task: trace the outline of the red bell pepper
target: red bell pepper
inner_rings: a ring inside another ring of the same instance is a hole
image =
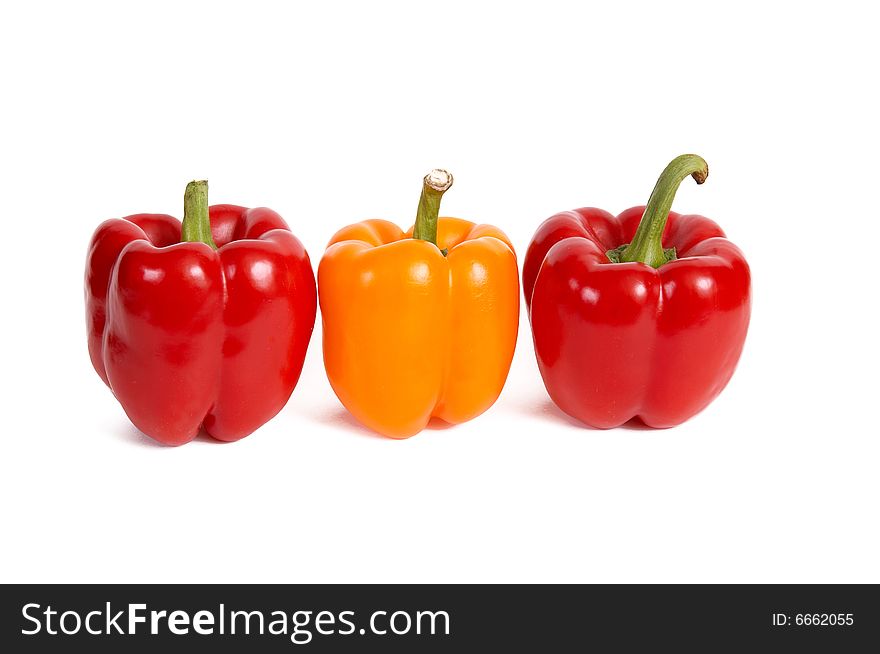
[[[117,398],[136,428],[167,445],[177,445],[193,440],[202,425],[217,440],[232,441],[245,437],[274,416],[285,405],[299,377],[316,315],[316,284],[307,251],[278,214],[266,208],[249,209],[232,205],[207,206],[207,181],[187,185],[183,223],[168,215],[142,214],[104,221],[96,230],[89,247],[85,279],[85,291],[89,352],[95,369]]]
[[[689,174],[701,185],[709,174],[705,160],[695,155],[683,155],[673,160],[660,176],[646,207],[632,207],[616,217],[601,209],[584,208],[555,215],[541,224],[531,243],[524,262],[523,283],[539,368],[550,397],[566,413],[591,426],[610,429],[636,417],[650,427],[669,427],[681,423],[705,408],[726,386],[740,357],[750,318],[750,270],[743,255],[715,222],[699,215],[681,215],[669,211],[678,186]]]

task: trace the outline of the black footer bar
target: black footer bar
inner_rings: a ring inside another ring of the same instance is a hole
[[[495,651],[558,651],[594,647],[624,650],[664,645],[679,651],[709,652],[738,647],[807,651],[850,651],[880,644],[880,593],[874,585],[2,585],[0,652],[37,652],[68,651],[75,647],[91,652],[119,652],[132,644],[164,652],[191,652],[194,646],[209,647],[212,652],[356,651],[411,652],[453,651],[459,648],[488,647]]]

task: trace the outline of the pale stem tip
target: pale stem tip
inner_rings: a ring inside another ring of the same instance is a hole
[[[443,192],[449,189],[453,182],[453,177],[448,171],[441,169],[433,169],[425,178],[425,183],[430,187],[437,191]]]

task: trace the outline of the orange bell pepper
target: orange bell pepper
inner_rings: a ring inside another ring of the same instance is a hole
[[[319,265],[318,282],[323,325],[323,355],[330,384],[344,406],[364,425],[391,438],[406,438],[420,432],[433,417],[454,425],[472,419],[487,410],[498,398],[507,377],[517,337],[519,310],[519,281],[516,254],[506,235],[495,226],[479,225],[457,218],[438,218],[440,198],[453,182],[447,171],[437,170],[425,177],[415,225],[407,234],[391,221],[372,219],[345,227],[333,236]]]

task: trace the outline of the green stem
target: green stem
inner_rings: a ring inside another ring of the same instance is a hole
[[[425,176],[413,231],[413,238],[428,241],[437,246],[437,224],[441,199],[444,193],[452,186],[453,178],[451,174],[441,169],[435,169]]]
[[[656,268],[676,258],[674,248],[664,251],[662,244],[662,236],[677,189],[686,177],[692,176],[698,184],[702,184],[708,176],[708,166],[704,159],[695,154],[685,154],[675,158],[662,172],[649,199],[632,242],[619,254],[619,262],[642,262]]]
[[[184,216],[182,224],[181,237],[182,242],[201,242],[207,244],[213,249],[218,249],[212,237],[209,217],[208,198],[208,180],[191,181],[186,187],[184,199]]]

